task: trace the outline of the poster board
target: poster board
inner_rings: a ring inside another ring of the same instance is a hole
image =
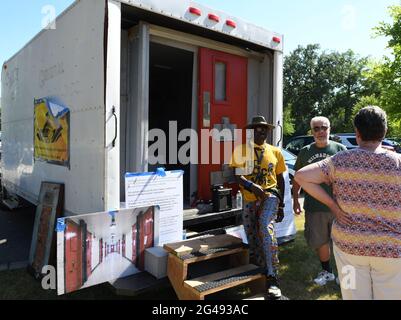
[[[154,227],[154,218],[158,213],[158,208],[154,206],[145,207],[81,215],[58,219],[57,226],[57,290],[59,295],[65,294],[135,274],[145,270],[145,255],[146,249],[154,247],[155,232]]]
[[[125,177],[125,196],[127,208],[149,206],[160,206],[159,214],[155,216],[155,246],[162,246],[167,243],[177,242],[183,240],[183,171],[165,171],[161,169],[154,173],[127,173]]]
[[[70,165],[70,145],[69,141],[70,137],[70,110],[54,98],[42,98],[34,101],[34,159],[44,161],[48,163],[69,167]]]
[[[42,182],[39,197],[38,205],[36,209],[35,221],[34,225],[29,258],[29,265],[28,270],[37,278],[41,277],[43,267],[50,264],[56,258],[55,253],[55,242],[54,231],[57,218],[61,217],[64,204],[64,185],[62,184],[47,182]]]

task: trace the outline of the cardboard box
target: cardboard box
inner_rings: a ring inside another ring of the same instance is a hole
[[[168,253],[163,248],[159,247],[152,247],[154,248],[150,248],[146,249],[145,254],[145,271],[149,272],[151,274],[158,279],[159,279],[163,278],[167,276],[167,263]]]

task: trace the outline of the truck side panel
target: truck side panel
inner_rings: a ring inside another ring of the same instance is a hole
[[[104,38],[105,2],[97,0],[86,0],[76,2],[56,20],[56,30],[43,30],[18,53],[4,64],[2,72],[2,90],[3,94],[2,107],[3,151],[2,165],[3,169],[3,185],[10,190],[36,204],[42,180],[65,183],[65,208],[67,214],[77,214],[104,210],[105,176],[105,123]],[[34,161],[33,127],[34,123],[34,98],[55,97],[70,109],[70,168],[51,164],[41,161]]]
[[[121,3],[114,1],[108,1],[107,6],[108,6],[107,15],[108,20],[107,27],[107,62],[106,85],[106,134],[105,175],[106,179],[105,184],[105,210],[115,210],[120,208],[120,122],[120,95],[121,37]]]

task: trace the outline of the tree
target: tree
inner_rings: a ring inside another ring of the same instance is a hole
[[[374,80],[365,77],[369,63],[368,58],[361,58],[350,50],[343,53],[335,52],[321,52],[318,43],[304,47],[300,46],[285,59],[284,68],[284,110],[290,109],[295,125],[295,134],[305,134],[309,129],[310,118],[319,115],[327,116],[332,122],[333,131],[342,132],[352,130],[352,113],[354,105],[359,101],[361,97],[376,94],[379,90]]]
[[[393,57],[384,57],[382,62],[375,65],[371,70],[370,77],[379,84],[380,94],[380,101],[379,105],[385,109],[389,117],[390,130],[393,130],[392,134],[396,134],[401,136],[401,70],[401,6],[399,5],[389,7],[390,15],[392,19],[392,23],[386,23],[382,22],[375,29],[377,36],[384,36],[389,38],[388,45],[392,52]]]
[[[287,138],[292,135],[294,134],[295,130],[294,119],[291,114],[292,113],[292,109],[291,106],[288,106],[288,107],[284,109],[283,122],[283,134],[285,138]]]
[[[284,103],[285,109],[291,108],[291,114],[295,122],[295,134],[304,134],[309,128],[310,117],[319,114],[320,109],[319,104],[323,102],[325,96],[330,92],[331,85],[324,74],[330,69],[326,64],[330,62],[320,55],[320,45],[316,44],[312,44],[305,47],[300,46],[296,49],[285,59],[284,68]]]

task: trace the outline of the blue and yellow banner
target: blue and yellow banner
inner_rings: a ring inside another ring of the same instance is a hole
[[[70,161],[69,143],[70,113],[69,109],[54,99],[50,98],[42,98],[34,101],[34,156],[35,160],[41,160],[50,163],[69,167]]]

